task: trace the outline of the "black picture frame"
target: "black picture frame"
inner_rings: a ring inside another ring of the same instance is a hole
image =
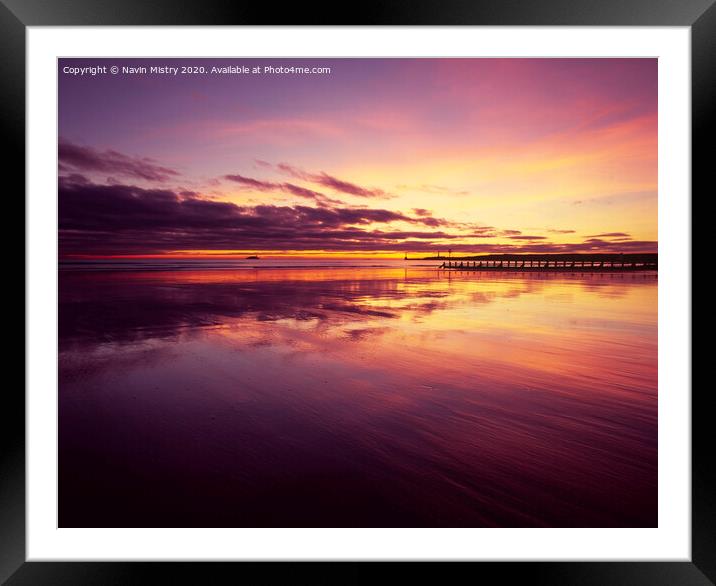
[[[175,0],[0,0],[0,80],[2,135],[5,146],[5,171],[11,182],[6,192],[25,193],[25,52],[26,26],[188,25],[353,25],[668,26],[691,27],[692,85],[692,176],[694,189],[704,188],[709,167],[707,143],[714,129],[712,107],[716,102],[716,0],[521,0],[481,1],[452,0],[372,1],[353,5],[352,11],[339,3],[289,4],[279,8],[260,3],[231,3],[220,0],[185,1]],[[256,562],[230,563],[142,562],[27,562],[25,552],[25,393],[8,382],[3,391],[3,432],[7,436],[0,447],[0,580],[10,585],[39,584],[112,584],[186,582],[205,584],[252,575],[253,583],[276,583],[281,579],[341,582],[362,580],[373,564],[347,563],[316,564],[311,562],[272,564]],[[708,387],[692,390],[692,556],[689,562],[485,562],[469,569],[478,580],[507,582],[517,580],[540,584],[601,584],[699,585],[716,583],[716,483],[710,446],[712,415]],[[420,566],[421,578],[445,581],[445,564]]]

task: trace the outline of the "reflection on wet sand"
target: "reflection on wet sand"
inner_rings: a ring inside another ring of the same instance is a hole
[[[657,284],[654,274],[565,275],[447,274],[433,270],[361,268],[151,272],[60,272],[60,526],[656,526]]]

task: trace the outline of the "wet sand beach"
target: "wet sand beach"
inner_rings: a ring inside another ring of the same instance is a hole
[[[63,527],[292,527],[445,527],[478,526],[527,527],[654,527],[657,521],[657,274],[529,274],[445,273],[428,266],[387,267],[199,268],[77,270],[77,266],[60,271],[59,346],[59,524]]]

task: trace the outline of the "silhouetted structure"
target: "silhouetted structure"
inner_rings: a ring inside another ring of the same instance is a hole
[[[475,257],[465,257],[444,261],[439,268],[452,270],[489,271],[531,271],[594,272],[633,271],[658,270],[658,253],[648,254],[564,254],[486,255]],[[439,260],[435,256],[424,260]]]

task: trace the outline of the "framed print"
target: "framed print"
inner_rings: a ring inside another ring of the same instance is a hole
[[[180,579],[215,581],[256,561],[322,562],[290,565],[335,581],[365,572],[369,561],[479,561],[479,575],[545,583],[708,584],[716,581],[713,490],[705,396],[691,387],[691,185],[706,173],[703,141],[709,132],[716,9],[706,0],[674,7],[639,4],[504,6],[372,6],[352,24],[323,11],[318,26],[304,15],[231,12],[211,2],[172,15],[160,3],[100,9],[69,1],[61,9],[11,1],[3,3],[4,119],[16,189],[26,194],[26,389],[8,396],[13,425],[3,468],[3,578],[10,584],[137,582]],[[261,568],[269,582],[280,580],[285,564]]]

